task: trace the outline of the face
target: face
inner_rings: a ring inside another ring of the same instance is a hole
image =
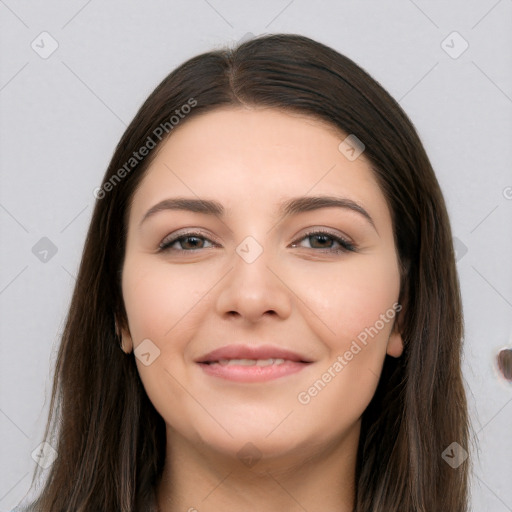
[[[122,288],[129,329],[123,331],[124,350],[135,350],[137,368],[149,398],[168,426],[168,437],[189,441],[221,455],[233,457],[242,449],[256,450],[263,460],[300,454],[305,456],[349,438],[356,442],[360,418],[375,392],[386,353],[396,358],[402,353],[402,341],[395,322],[400,285],[400,278],[390,213],[364,153],[355,160],[338,148],[346,136],[327,124],[305,116],[269,109],[223,108],[188,120],[176,128],[162,147],[134,195],[130,212]],[[215,211],[161,206],[146,216],[147,211],[162,201],[177,198],[214,201]],[[339,199],[340,203],[308,202],[313,196]],[[290,201],[299,197],[307,198],[290,209]]]

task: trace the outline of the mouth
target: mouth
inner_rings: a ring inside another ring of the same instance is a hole
[[[231,345],[213,351],[195,361],[207,375],[228,380],[240,382],[261,382],[287,376],[298,372],[314,362],[301,355],[278,347],[266,346],[253,347],[245,345]]]
[[[266,359],[221,359],[217,361],[208,361],[199,364],[230,366],[255,366],[264,367],[272,365],[281,365],[289,361],[282,358],[270,358]],[[297,361],[301,363],[307,363],[304,361]]]

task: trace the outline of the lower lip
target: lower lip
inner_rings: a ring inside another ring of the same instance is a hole
[[[311,363],[306,363],[291,361],[286,361],[279,365],[258,366],[256,365],[249,366],[239,365],[227,365],[198,363],[204,372],[208,375],[221,378],[228,380],[240,382],[263,382],[287,376],[299,372]]]

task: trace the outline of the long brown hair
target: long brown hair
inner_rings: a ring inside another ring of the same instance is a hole
[[[119,142],[102,183],[86,239],[76,283],[57,358],[48,421],[44,437],[59,453],[51,467],[40,495],[32,505],[39,512],[147,511],[163,468],[165,453],[165,424],[146,394],[137,371],[134,355],[121,352],[113,318],[127,328],[120,279],[124,260],[128,213],[133,194],[161,144],[171,135],[180,110],[179,123],[219,107],[251,105],[291,110],[325,120],[347,134],[355,134],[365,145],[365,154],[385,196],[391,213],[397,250],[402,271],[400,301],[403,307],[398,318],[405,347],[401,358],[386,357],[378,388],[362,419],[356,471],[355,512],[463,512],[467,511],[469,459],[456,467],[446,462],[443,453],[454,442],[468,450],[469,422],[461,365],[463,326],[460,293],[448,214],[438,182],[415,128],[397,102],[376,81],[350,59],[311,38],[290,34],[261,35],[235,47],[203,53],[185,62],[166,77],[145,101]],[[134,163],[134,153],[151,140],[155,148]]]

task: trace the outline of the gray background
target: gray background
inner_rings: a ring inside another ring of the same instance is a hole
[[[0,126],[2,187],[0,198],[0,306],[2,312],[0,374],[0,510],[5,511],[16,505],[28,489],[35,463],[30,455],[40,443],[48,408],[53,364],[94,202],[93,189],[99,185],[118,139],[144,99],[170,70],[194,55],[253,34],[284,32],[308,35],[349,56],[376,78],[400,103],[416,125],[445,193],[453,226],[466,319],[464,370],[473,423],[479,445],[472,486],[474,511],[512,512],[512,402],[512,385],[497,375],[495,357],[500,348],[512,345],[512,138],[512,0],[434,1],[418,0],[317,2],[301,0],[238,2],[231,0],[154,1],[149,2],[81,0],[38,3],[0,0],[2,63],[0,74]],[[41,253],[48,245],[49,238],[58,252]],[[48,56],[54,39],[59,47]]]

